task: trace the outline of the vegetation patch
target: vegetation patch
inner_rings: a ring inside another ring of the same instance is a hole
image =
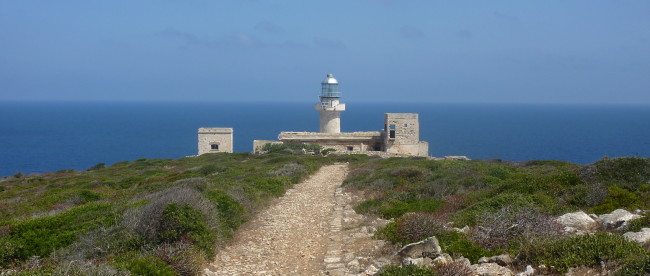
[[[364,190],[372,197],[354,207],[357,212],[396,219],[375,233],[375,237],[403,245],[432,236],[437,237],[444,252],[457,256],[465,256],[475,263],[480,257],[507,254],[524,256],[532,264],[552,265],[565,272],[569,267],[598,265],[602,261],[624,271],[645,271],[647,263],[648,250],[617,235],[599,234],[568,238],[554,219],[557,215],[578,210],[589,212],[606,213],[616,209],[650,209],[650,158],[625,157],[601,160],[585,166],[566,162],[549,160],[518,162],[506,162],[498,160],[455,161],[451,160],[436,161],[414,158],[369,159],[362,163],[354,163],[344,185],[352,189]],[[647,216],[628,223],[627,231],[638,231],[644,227],[650,227]],[[452,225],[459,228],[469,226],[470,231],[463,233],[451,230]],[[398,273],[410,268],[395,268]]]
[[[130,273],[134,275],[196,275],[204,262],[210,259],[219,245],[225,244],[235,230],[256,211],[325,164],[336,162],[360,162],[368,157],[356,156],[314,156],[282,151],[258,156],[247,153],[218,153],[178,159],[140,159],[130,162],[119,162],[109,166],[100,163],[85,171],[64,170],[54,173],[7,178],[2,184],[0,195],[0,269],[15,269],[21,273],[40,275],[63,273],[78,275],[116,275]]]
[[[565,273],[570,267],[588,266],[599,265],[601,261],[606,262],[624,263],[639,256],[643,256],[649,253],[634,242],[628,241],[622,236],[604,232],[599,233],[576,236],[555,241],[544,243],[533,244],[525,248],[521,251],[520,258],[525,261],[534,264],[544,264],[548,266],[555,266],[560,273]]]

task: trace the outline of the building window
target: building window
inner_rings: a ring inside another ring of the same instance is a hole
[[[389,138],[394,139],[395,137],[395,125],[391,124],[389,127]]]
[[[217,144],[211,144],[211,150],[219,150],[219,145]]]
[[[354,149],[354,147],[352,146],[347,146],[347,151],[353,151]]]

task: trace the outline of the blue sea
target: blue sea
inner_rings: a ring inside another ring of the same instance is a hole
[[[234,127],[234,147],[236,152],[250,152],[253,139],[275,140],[280,131],[318,131],[318,114],[313,108],[313,103],[72,103],[0,102],[0,176],[20,172],[25,173],[55,171],[62,169],[84,170],[100,162],[109,165],[116,162],[144,158],[178,158],[197,154],[197,128],[202,127]],[[517,161],[540,159],[557,159],[583,164],[594,162],[604,157],[631,156],[650,157],[650,105],[551,105],[515,104],[446,104],[360,103],[349,102],[342,116],[342,132],[381,130],[384,113],[395,112],[420,113],[420,139],[428,142],[431,156],[464,155],[474,159],[499,159]]]

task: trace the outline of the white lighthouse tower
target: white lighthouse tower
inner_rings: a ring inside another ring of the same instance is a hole
[[[321,82],[322,88],[320,98],[320,103],[316,104],[315,109],[320,112],[320,133],[340,133],[340,112],[345,110],[345,104],[339,102],[341,94],[338,81],[333,76],[333,74],[327,74],[326,78]]]

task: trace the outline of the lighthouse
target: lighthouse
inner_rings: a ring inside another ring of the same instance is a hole
[[[326,78],[321,83],[322,88],[321,89],[320,102],[315,105],[315,109],[319,111],[320,115],[320,133],[340,133],[340,113],[345,110],[345,104],[339,102],[341,94],[338,81],[333,76],[333,74],[327,74]]]

